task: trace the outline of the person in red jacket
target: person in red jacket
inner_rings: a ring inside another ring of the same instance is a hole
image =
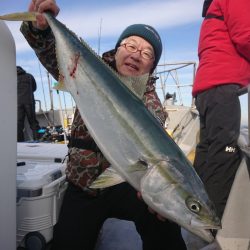
[[[193,94],[200,117],[200,140],[197,146],[194,167],[204,183],[207,191],[217,210],[219,216],[222,217],[223,213],[235,175],[241,160],[241,154],[237,142],[240,130],[241,111],[239,99],[237,93],[240,88],[249,84],[250,80],[250,17],[249,13],[250,5],[250,0],[213,0],[207,11],[204,11],[205,18],[202,24],[200,33],[198,53],[199,57],[199,64],[193,88]],[[204,7],[207,3],[212,1],[205,1]]]

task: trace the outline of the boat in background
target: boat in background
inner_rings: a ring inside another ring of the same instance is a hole
[[[158,88],[161,89],[164,99],[163,104],[164,110],[168,113],[168,117],[165,123],[165,129],[168,133],[182,150],[189,160],[193,162],[194,158],[195,150],[199,135],[199,115],[197,110],[194,104],[194,100],[191,93],[196,69],[196,62],[179,62],[175,63],[170,63],[158,65],[156,75],[159,79]],[[182,76],[188,76],[186,79]],[[172,91],[172,93],[168,92]]]

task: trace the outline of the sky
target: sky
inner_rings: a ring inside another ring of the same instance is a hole
[[[121,0],[117,1],[111,0],[57,0],[57,3],[60,8],[60,12],[57,18],[76,34],[84,39],[94,50],[100,54],[114,47],[119,36],[124,29],[129,25],[136,23],[144,23],[153,26],[159,33],[162,39],[163,45],[163,53],[159,64],[161,65],[184,62],[192,62],[191,66],[186,67],[170,74],[160,74],[160,78],[157,82],[157,92],[161,100],[163,100],[164,92],[160,87],[163,82],[167,85],[165,92],[176,92],[177,96],[177,103],[183,102],[184,105],[191,105],[191,87],[174,88],[168,85],[175,85],[176,80],[182,85],[191,85],[193,81],[194,65],[197,69],[198,63],[197,51],[200,27],[202,20],[201,15],[203,0]],[[16,49],[16,63],[34,76],[37,82],[37,90],[35,93],[35,98],[41,100],[43,110],[47,110],[51,108],[49,86],[48,82],[53,85],[56,81],[50,76],[48,81],[47,71],[39,62],[32,49],[31,49],[19,30],[21,22],[5,22],[10,30],[15,41]],[[26,11],[31,0],[2,0],[0,3],[0,14]],[[72,100],[69,94],[58,93],[52,89],[53,102],[54,108],[58,108],[61,100],[62,108],[72,106]],[[247,94],[241,98],[242,114],[243,123],[247,123]],[[160,72],[177,66],[161,66],[156,69]]]

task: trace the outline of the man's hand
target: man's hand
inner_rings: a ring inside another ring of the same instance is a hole
[[[41,30],[45,30],[48,26],[48,24],[45,18],[42,14],[43,12],[48,11],[52,13],[52,15],[57,16],[58,12],[59,14],[60,9],[57,5],[55,0],[32,0],[29,6],[28,10],[31,12],[36,12],[41,13],[36,16],[37,20],[36,22],[32,22],[32,25],[36,28]]]
[[[148,207],[149,212],[156,215],[156,216],[159,220],[164,222],[165,220],[166,222],[166,218],[163,217],[155,212],[152,208]],[[137,192],[137,195],[138,199],[142,200],[143,202],[142,196],[140,192]]]

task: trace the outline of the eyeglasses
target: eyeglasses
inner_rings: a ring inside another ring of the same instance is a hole
[[[132,53],[136,53],[138,50],[140,53],[140,54],[144,59],[149,60],[154,59],[154,55],[153,52],[147,49],[140,50],[136,47],[137,46],[131,43],[123,43],[119,46],[122,46],[128,51]]]

